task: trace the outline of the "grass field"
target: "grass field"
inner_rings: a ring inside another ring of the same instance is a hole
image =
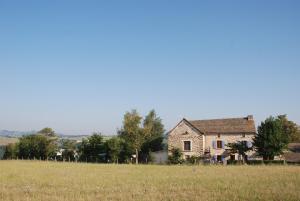
[[[11,143],[15,143],[19,141],[18,140],[17,138],[12,138],[4,137],[0,136],[0,145],[6,145]]]
[[[300,166],[167,166],[145,165],[117,165],[62,163],[30,161],[0,161],[0,201],[6,201],[29,200],[52,201],[110,200],[197,200],[300,200]]]

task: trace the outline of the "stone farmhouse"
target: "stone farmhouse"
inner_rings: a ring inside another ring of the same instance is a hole
[[[239,141],[244,141],[248,146],[252,146],[252,139],[256,132],[255,123],[252,115],[241,118],[216,119],[208,120],[192,120],[182,119],[172,130],[168,132],[168,149],[169,155],[172,148],[179,148],[182,150],[184,158],[186,159],[192,156],[201,156],[213,162],[224,162],[230,159],[233,160],[238,160],[238,154],[230,154],[226,146],[227,143],[231,143]],[[255,158],[255,154],[253,151],[249,151],[247,154],[248,159],[250,160]]]

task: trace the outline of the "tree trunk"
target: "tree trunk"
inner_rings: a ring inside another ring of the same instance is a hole
[[[138,164],[138,150],[136,148],[136,164]]]

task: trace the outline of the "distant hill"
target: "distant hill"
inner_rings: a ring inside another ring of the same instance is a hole
[[[24,135],[27,135],[32,134],[37,132],[35,131],[14,131],[4,130],[0,130],[0,137],[11,138],[18,138]],[[86,138],[90,136],[91,135],[73,135],[57,134],[59,138],[64,139],[68,139],[73,140],[80,141],[84,138]],[[102,136],[104,137],[104,141],[109,139],[113,136]]]
[[[20,136],[31,134],[35,132],[36,131],[14,131],[4,130],[0,130],[0,136],[7,137],[22,137]]]

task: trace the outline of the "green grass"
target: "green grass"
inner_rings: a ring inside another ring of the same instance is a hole
[[[100,200],[181,200],[279,200],[300,200],[300,166],[167,166],[145,165],[116,165],[96,164],[62,163],[30,161],[0,161],[0,200],[5,201],[11,200],[15,201],[20,200],[63,201]]]

